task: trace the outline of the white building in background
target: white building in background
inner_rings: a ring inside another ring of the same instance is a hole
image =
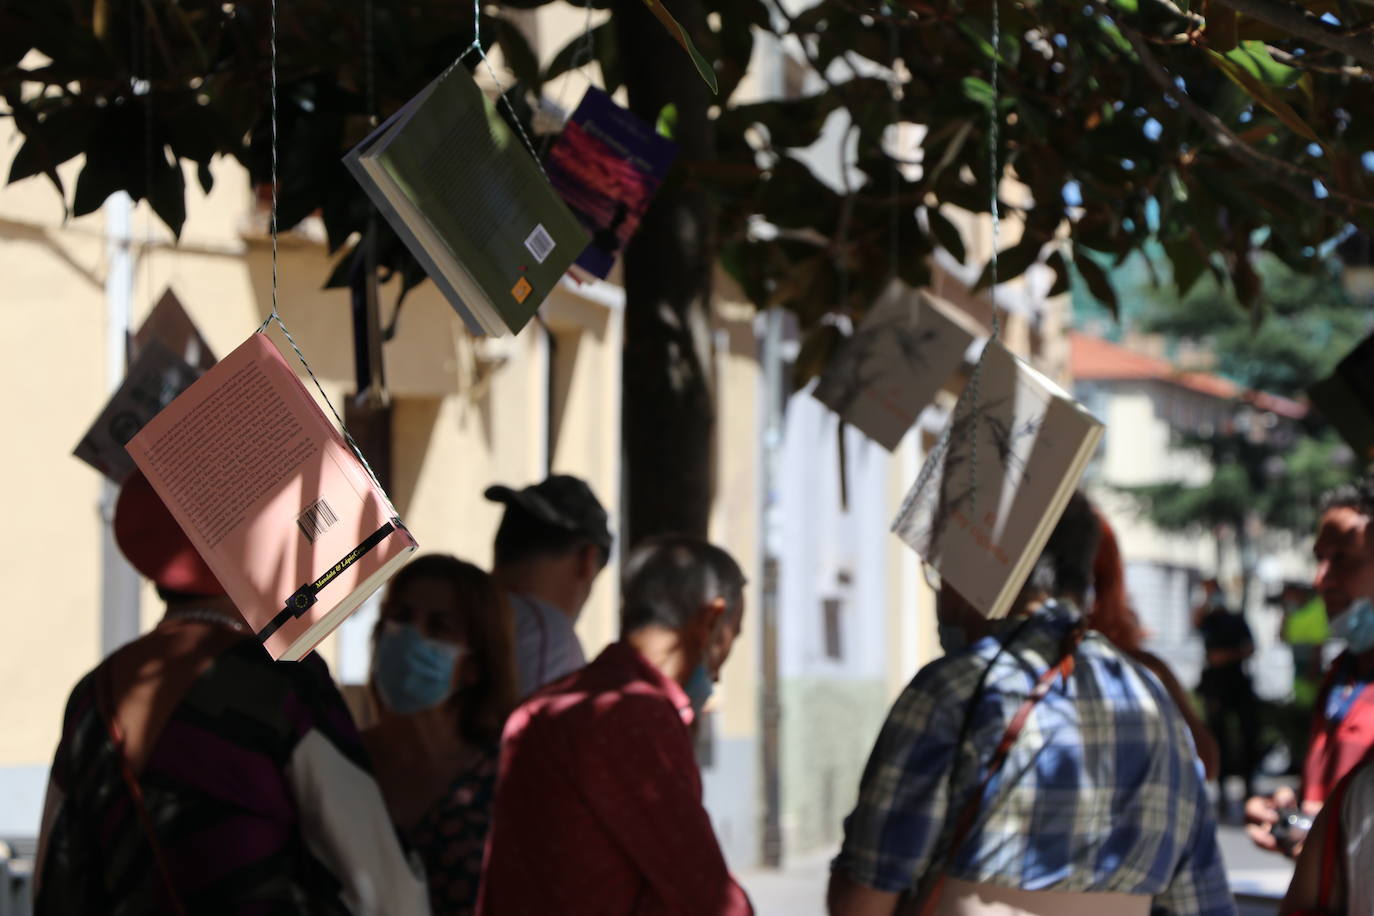
[[[1218,577],[1233,605],[1240,599],[1240,561],[1231,538],[1202,527],[1186,534],[1170,534],[1152,525],[1122,488],[1178,481],[1199,485],[1211,479],[1212,469],[1205,456],[1178,445],[1176,435],[1222,429],[1237,423],[1248,423],[1254,435],[1285,435],[1306,415],[1306,406],[1288,399],[1245,390],[1214,374],[1181,371],[1165,360],[1082,332],[1069,334],[1074,395],[1107,426],[1099,452],[1087,473],[1086,486],[1116,529],[1126,567],[1127,592],[1151,636],[1146,646],[1167,660],[1186,686],[1196,685],[1202,664],[1202,642],[1191,626],[1191,612],[1201,578]],[[1255,532],[1254,585],[1245,614],[1255,639],[1256,655],[1250,664],[1257,692],[1266,699],[1284,699],[1292,687],[1291,657],[1278,638],[1280,612],[1263,601],[1285,580],[1307,580],[1311,573],[1309,538],[1297,541],[1281,534]]]

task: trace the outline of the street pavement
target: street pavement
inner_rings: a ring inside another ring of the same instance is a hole
[[[825,916],[825,895],[831,850],[798,856],[779,870],[758,869],[742,872],[737,876],[753,902],[758,916]],[[1227,824],[1219,828],[1219,838],[1233,889],[1241,903],[1240,916],[1267,916],[1274,913],[1291,877],[1292,865],[1288,860],[1255,848],[1238,824]]]

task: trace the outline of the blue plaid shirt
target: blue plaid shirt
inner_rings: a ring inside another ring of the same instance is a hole
[[[989,783],[975,826],[943,871],[965,881],[1029,890],[1150,895],[1157,914],[1235,914],[1200,765],[1187,726],[1160,682],[1092,631],[1079,647],[1069,682],[1057,680],[1027,720],[999,775]],[[832,866],[859,884],[891,893],[912,890],[948,844],[955,820],[984,778],[986,766],[1010,721],[1044,671],[1057,662],[1062,638],[1078,618],[1072,606],[1051,603],[1028,619],[1008,621],[968,649],[926,665],[895,702],[867,764],[856,809],[846,820],[844,845]]]

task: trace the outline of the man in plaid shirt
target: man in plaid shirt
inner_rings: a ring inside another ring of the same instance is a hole
[[[1089,587],[1098,526],[1087,499],[1074,495],[1011,615],[1006,621],[987,621],[948,587],[939,592],[940,637],[949,654],[922,669],[894,704],[862,778],[857,807],[845,822],[844,846],[832,865],[829,902],[833,916],[917,912],[972,913],[987,905],[1010,907],[1012,913],[1235,914],[1202,773],[1187,726],[1161,683],[1092,631],[1077,645],[1069,674],[1048,681],[1049,691],[1031,709],[1000,770],[984,783],[989,762],[1036,683],[1063,658],[1066,638],[1080,622],[1077,607]],[[952,848],[955,826],[981,788],[981,801],[959,848]]]

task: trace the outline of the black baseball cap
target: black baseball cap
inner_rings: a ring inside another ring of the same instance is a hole
[[[489,500],[517,507],[539,520],[556,527],[585,536],[609,555],[613,541],[608,525],[608,515],[586,482],[571,475],[553,475],[539,483],[517,490],[505,485],[492,485],[483,494]]]

